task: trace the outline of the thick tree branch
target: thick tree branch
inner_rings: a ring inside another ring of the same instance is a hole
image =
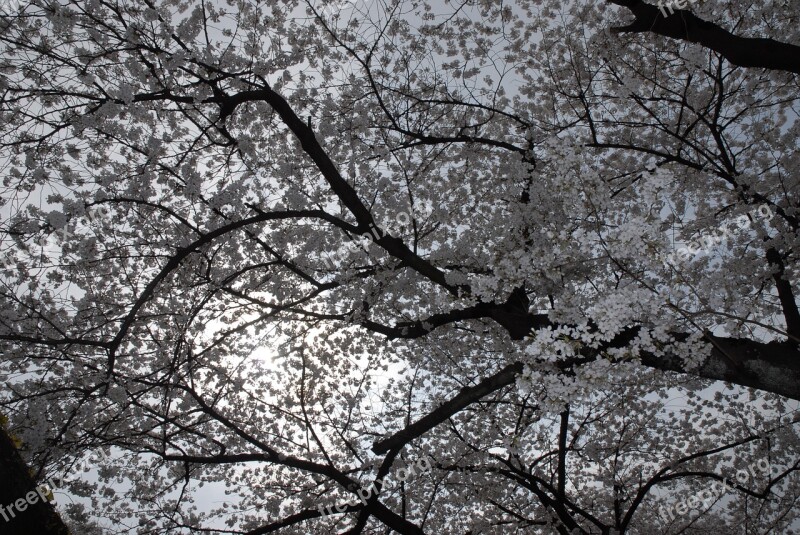
[[[370,330],[384,335],[390,339],[405,338],[409,339],[423,337],[436,328],[457,322],[472,319],[490,318],[506,329],[513,340],[521,340],[534,329],[544,327],[550,324],[546,315],[528,313],[529,300],[521,287],[512,292],[506,302],[501,304],[481,302],[471,307],[433,315],[421,320],[410,322],[401,322],[391,326],[384,325],[374,321],[368,320],[361,321],[361,325]]]
[[[279,521],[264,525],[245,533],[245,535],[264,535],[269,533],[273,533],[282,529],[322,516],[322,513],[315,509],[307,509],[288,516]],[[356,510],[358,508],[354,506],[349,506],[348,509]]]
[[[708,335],[708,340],[714,345],[709,355],[697,369],[687,369],[682,359],[674,355],[657,356],[647,353],[641,355],[641,365],[667,372],[685,373],[711,380],[717,380],[767,391],[794,399],[800,400],[800,357],[793,344],[782,342],[761,343],[748,340],[719,337]],[[441,424],[471,404],[490,394],[514,383],[524,367],[523,362],[514,362],[475,386],[463,388],[456,396],[427,415],[386,439],[376,442],[372,449],[375,454],[383,454],[391,449],[401,447]],[[610,342],[606,347],[625,347],[637,334],[639,329],[629,329]],[[577,364],[589,362],[599,357],[601,352],[594,350],[594,356],[581,361],[569,360],[557,364],[563,371],[567,371]]]
[[[557,496],[560,501],[564,502],[566,497],[566,468],[567,446],[567,438],[569,427],[569,406],[560,415],[560,424],[558,448]]]
[[[383,454],[392,449],[400,447],[417,438],[445,421],[466,407],[493,392],[513,383],[518,375],[523,371],[523,365],[520,361],[507,366],[492,376],[485,379],[475,386],[463,388],[455,397],[421,419],[386,439],[376,442],[373,446],[372,451],[377,454]]]
[[[341,175],[338,170],[316,138],[313,130],[296,113],[289,103],[269,86],[259,90],[245,91],[221,99],[220,104],[223,111],[231,112],[240,104],[251,101],[262,101],[269,104],[299,141],[304,151],[315,164],[334,192],[358,221],[358,234],[368,234],[378,227],[370,212],[358,196],[357,192]],[[400,239],[379,231],[380,238],[374,241],[389,253],[431,281],[455,295],[459,294],[460,288],[447,282],[443,272],[411,251]]]
[[[665,17],[656,6],[637,0],[608,0],[609,2],[629,9],[635,17],[634,21],[626,26],[612,29],[613,33],[633,33],[650,32],[667,37],[697,43],[720,54],[732,64],[743,67],[774,69],[800,74],[800,46],[784,43],[768,38],[748,38],[735,35],[715,24],[704,20],[685,10],[679,10]]]
[[[786,324],[786,331],[790,336],[796,340],[800,340],[800,315],[792,287],[790,283],[785,277],[785,264],[779,252],[774,248],[768,248],[766,256],[770,265],[775,272],[773,276],[778,294]]]

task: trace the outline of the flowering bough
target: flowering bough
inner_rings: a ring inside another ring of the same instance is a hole
[[[797,115],[796,54],[752,54],[744,50],[794,50],[796,24],[775,10],[753,10],[736,1],[666,17],[648,2],[619,0],[620,13],[573,1],[439,2],[401,0],[352,5],[351,17],[314,9],[339,2],[185,1],[108,2],[66,0],[26,4],[24,17],[3,17],[0,35],[0,204],[0,372],[7,383],[0,401],[38,474],[51,473],[59,458],[102,446],[120,454],[93,478],[67,481],[61,491],[83,497],[64,514],[133,526],[142,533],[240,532],[557,533],[649,533],[724,528],[785,532],[800,515],[784,497],[799,494],[796,422],[773,431],[765,419],[793,414],[800,395],[800,313],[795,296],[800,271],[797,130],[786,124]],[[692,479],[726,472],[720,449],[731,459],[767,457],[773,472],[732,492],[698,518],[659,519],[658,508],[696,494]],[[675,236],[719,227],[749,212],[754,228],[728,232],[705,261],[663,265]],[[394,472],[400,459],[436,458],[429,472],[329,515],[318,509]],[[630,12],[636,17],[631,38],[605,30]],[[760,68],[733,67],[725,57]],[[738,27],[746,38],[721,31]]]

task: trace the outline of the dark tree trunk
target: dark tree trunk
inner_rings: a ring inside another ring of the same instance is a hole
[[[20,455],[13,441],[3,426],[0,426],[0,485],[0,532],[4,535],[68,535],[69,531],[50,502],[43,499],[52,499],[52,494],[42,486],[38,486],[31,476],[28,467]]]

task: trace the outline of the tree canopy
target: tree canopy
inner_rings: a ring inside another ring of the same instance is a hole
[[[232,0],[37,0],[0,11],[0,210],[0,373],[6,385],[0,403],[36,480],[63,473],[94,452],[105,453],[90,476],[64,479],[59,510],[75,533],[559,533],[786,533],[798,527],[800,320],[796,292],[800,239],[800,1],[696,2],[664,17],[658,5],[635,0],[590,1],[370,0],[343,2]]]

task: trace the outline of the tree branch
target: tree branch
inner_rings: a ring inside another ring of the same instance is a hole
[[[780,70],[800,74],[800,46],[784,43],[768,38],[750,38],[734,35],[720,26],[704,20],[685,10],[679,10],[665,17],[657,7],[639,0],[608,0],[609,2],[629,9],[636,18],[633,22],[623,27],[612,28],[613,33],[635,33],[650,32],[667,37],[697,43],[720,54],[732,64],[737,66]]]
[[[462,388],[458,395],[421,419],[415,422],[388,438],[377,442],[373,446],[372,451],[377,454],[383,454],[392,449],[399,448],[444,422],[464,408],[493,392],[513,383],[518,375],[523,371],[523,365],[520,361],[507,366],[495,374],[485,379],[475,386]]]
[[[712,380],[717,380],[767,391],[794,399],[800,400],[800,358],[793,344],[782,342],[761,343],[748,340],[719,337],[708,335],[707,339],[714,345],[710,355],[697,369],[689,370],[678,356],[671,355],[657,356],[647,353],[642,354],[640,362],[644,366],[662,371],[684,373]],[[427,415],[389,437],[374,444],[372,450],[375,454],[382,454],[394,448],[399,448],[423,435],[471,404],[492,393],[512,384],[523,370],[523,362],[514,362],[475,386],[463,388],[456,396]],[[606,347],[622,347],[636,336],[630,332],[624,332],[609,343]],[[556,363],[565,372],[577,364],[586,363],[600,357],[601,351],[594,350],[594,356],[579,362],[572,360]],[[638,332],[637,328],[628,330]]]

